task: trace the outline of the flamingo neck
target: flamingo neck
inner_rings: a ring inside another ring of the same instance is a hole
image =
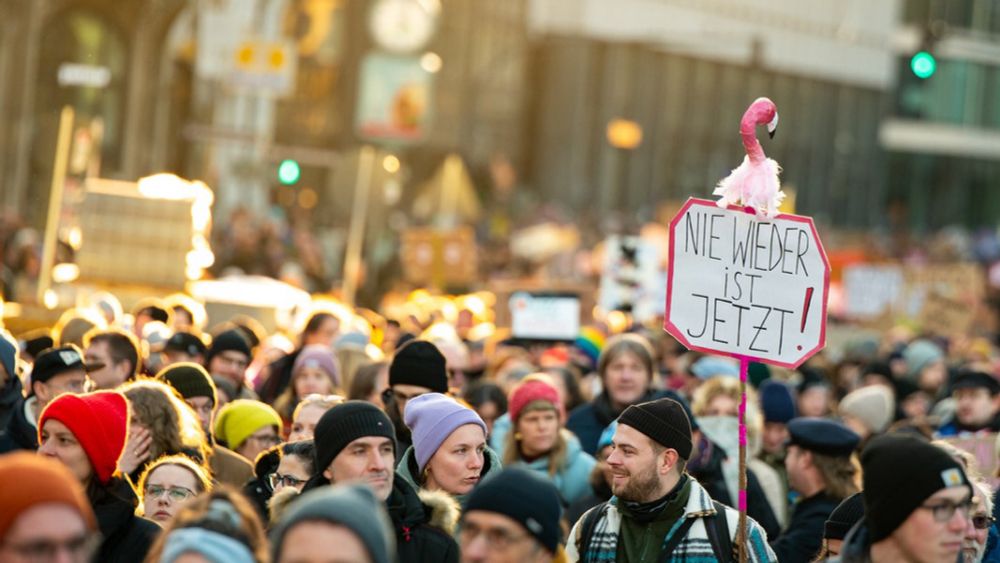
[[[763,162],[766,158],[763,150],[756,136],[755,130],[757,123],[756,116],[752,115],[752,112],[748,111],[741,121],[740,132],[746,153],[751,161],[755,163]]]

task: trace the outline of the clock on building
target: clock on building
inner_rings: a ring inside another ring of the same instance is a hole
[[[412,53],[426,46],[435,32],[440,10],[437,0],[377,0],[370,12],[369,27],[374,40],[381,48],[394,53]]]

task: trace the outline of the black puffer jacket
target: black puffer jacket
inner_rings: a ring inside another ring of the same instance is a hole
[[[459,559],[459,548],[453,537],[445,531],[431,524],[434,515],[431,507],[423,503],[415,490],[400,475],[394,476],[393,490],[386,501],[386,505],[393,524],[396,536],[398,562],[403,563],[419,561],[430,561],[436,563],[457,563]]]
[[[161,530],[160,526],[154,522],[134,515],[138,500],[132,487],[123,479],[115,477],[108,486],[96,493],[91,493],[91,502],[103,540],[94,561],[113,563],[117,562],[128,563],[142,561]]]
[[[26,418],[25,409],[26,399],[21,398],[11,408],[9,424],[5,427],[0,427],[0,454],[21,450],[37,450],[39,446],[37,428]]]

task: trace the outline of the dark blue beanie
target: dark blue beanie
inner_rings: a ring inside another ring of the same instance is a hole
[[[787,423],[797,416],[795,400],[788,385],[780,381],[770,379],[761,384],[759,391],[759,398],[766,422]]]

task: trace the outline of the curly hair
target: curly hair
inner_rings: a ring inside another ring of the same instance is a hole
[[[149,429],[152,440],[150,446],[150,460],[166,455],[184,454],[196,457],[201,461],[207,460],[207,455],[209,448],[206,437],[196,415],[173,388],[162,382],[147,378],[141,378],[125,384],[119,389],[128,399],[132,420]]]
[[[145,563],[158,563],[173,531],[185,528],[201,528],[227,536],[246,545],[258,563],[269,563],[270,557],[266,535],[257,511],[250,502],[234,489],[225,485],[220,485],[209,493],[200,495],[182,507],[168,524],[153,544],[145,559]]]
[[[691,403],[692,414],[696,417],[708,416],[708,408],[716,397],[727,396],[739,404],[740,400],[740,382],[738,378],[727,376],[716,376],[708,379],[694,391]],[[746,421],[747,425],[749,450],[753,456],[760,450],[763,427],[763,419],[756,391],[748,384],[746,388],[747,396]]]

